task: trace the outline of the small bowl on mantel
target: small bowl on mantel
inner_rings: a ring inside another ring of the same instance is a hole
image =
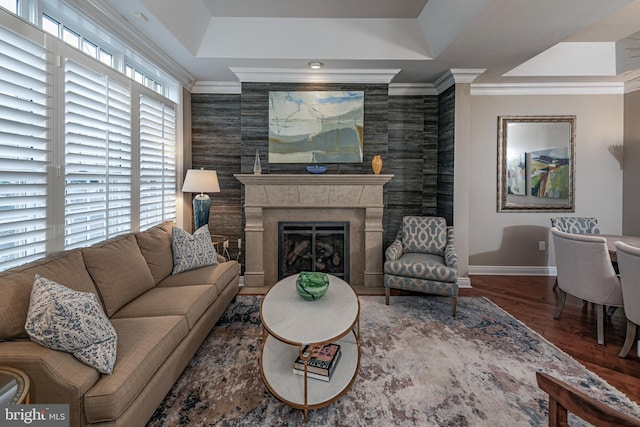
[[[322,165],[317,165],[313,164],[315,165],[310,165],[306,166],[307,173],[308,172],[314,174],[321,174],[327,171],[327,167]]]

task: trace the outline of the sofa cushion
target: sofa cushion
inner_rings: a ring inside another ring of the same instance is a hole
[[[75,291],[55,282],[37,275],[33,285],[25,329],[33,341],[45,347],[70,353],[80,361],[95,368],[103,374],[111,374],[116,358],[116,348],[117,338],[116,333],[102,309],[95,294]]]
[[[177,227],[173,227],[172,234],[173,269],[172,274],[176,274],[202,267],[213,265],[218,263],[215,249],[212,243],[210,233],[206,224],[196,230],[193,235]]]
[[[101,295],[107,315],[111,317],[117,310],[141,294],[155,286],[154,278],[137,244],[136,238],[132,233],[122,237],[115,238],[82,250],[86,266]]]
[[[218,290],[218,294],[221,294],[227,285],[233,281],[239,274],[239,264],[235,261],[230,261],[204,267],[174,275],[169,276],[157,285],[159,287],[167,287],[184,286],[208,284],[215,284]]]
[[[85,267],[81,251],[77,249],[57,253],[27,264],[0,273],[0,288],[3,296],[0,300],[0,340],[25,339],[29,337],[24,328],[35,276],[39,274],[77,291],[94,293],[97,297],[98,292],[90,276]]]
[[[88,423],[113,421],[118,418],[134,400],[188,332],[188,328],[185,318],[181,316],[165,316],[161,317],[133,318],[111,319],[118,336],[118,356],[113,372],[110,376],[104,376],[85,394],[84,401],[85,416]]]
[[[170,221],[157,225],[145,231],[136,234],[136,238],[142,254],[148,265],[156,284],[171,274],[173,267],[173,258],[171,244],[171,234],[174,223]]]
[[[191,329],[201,316],[216,299],[218,295],[217,288],[212,284],[210,285],[198,285],[178,287],[169,287],[155,288],[148,291],[138,297],[115,313],[112,318],[151,317],[157,316],[176,315],[185,316],[189,329]]]

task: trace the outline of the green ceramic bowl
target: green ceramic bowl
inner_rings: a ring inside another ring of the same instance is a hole
[[[300,274],[296,282],[296,289],[299,295],[306,300],[313,301],[319,299],[326,294],[329,284],[329,279],[325,273],[315,272],[304,272],[303,270]]]

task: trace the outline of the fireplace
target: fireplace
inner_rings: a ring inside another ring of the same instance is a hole
[[[333,221],[322,222],[304,221],[302,222],[278,222],[278,280],[303,271],[316,271],[331,274],[349,282],[349,234],[349,222]]]
[[[349,262],[344,262],[345,270],[349,275],[349,284],[355,287],[383,287],[383,234],[382,221],[384,208],[383,185],[391,179],[393,175],[305,174],[234,174],[244,185],[245,252],[244,285],[248,287],[273,286],[278,280],[278,223],[283,222],[297,223],[306,222],[349,222],[348,234],[349,248],[344,250],[350,253]]]

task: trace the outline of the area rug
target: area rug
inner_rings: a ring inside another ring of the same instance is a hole
[[[425,296],[393,297],[388,307],[382,296],[361,296],[361,367],[354,385],[341,399],[327,407],[310,411],[305,425],[302,411],[290,408],[272,396],[262,382],[258,361],[261,339],[259,308],[261,297],[239,296],[222,317],[149,422],[148,426],[350,426],[541,426],[547,424],[547,395],[536,386],[535,371],[544,371],[577,387],[595,398],[629,414],[640,417],[640,408],[625,396],[533,331],[485,298],[459,297],[457,318],[450,317],[449,298]],[[579,419],[571,418],[571,425],[583,425]]]

